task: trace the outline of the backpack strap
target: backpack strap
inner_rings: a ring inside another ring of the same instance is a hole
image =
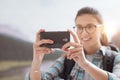
[[[103,70],[105,70],[111,72],[113,71],[113,68],[114,64],[113,66],[114,62],[115,56],[113,51],[112,50],[110,51],[106,51],[106,53],[104,57],[103,58]]]
[[[118,52],[120,52],[119,48],[114,44],[110,44],[108,45],[111,50]]]
[[[103,70],[105,70],[111,72],[113,71],[114,61],[115,57],[118,53],[116,52],[120,52],[119,51],[117,47],[113,45],[111,45],[107,46],[107,49],[105,50],[105,54],[103,58]]]
[[[75,64],[75,61],[74,60],[70,60],[65,57],[64,62],[64,67],[63,72],[59,74],[60,77],[65,80],[70,80],[71,79],[70,74],[70,73],[72,69]]]

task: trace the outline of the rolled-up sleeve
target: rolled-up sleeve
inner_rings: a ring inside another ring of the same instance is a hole
[[[62,71],[64,66],[63,67],[64,62],[64,58],[60,57],[62,58],[57,59],[55,63],[47,70],[49,71],[43,72],[42,73],[42,80],[54,80],[60,77],[58,76],[61,71]]]
[[[117,55],[115,58],[113,70],[113,73],[108,72],[108,80],[120,80],[120,55]],[[119,52],[119,54],[120,54],[120,53]]]
[[[25,76],[25,80],[30,80],[29,72],[27,72]]]
[[[52,79],[56,80],[54,79],[60,80],[57,78],[59,78],[58,74],[62,71],[64,66],[63,67],[64,62],[64,58],[62,57],[60,57],[60,58],[56,60],[54,64],[45,72],[42,72],[41,75],[41,80],[54,80]],[[27,72],[25,76],[25,80],[30,80],[29,72]]]

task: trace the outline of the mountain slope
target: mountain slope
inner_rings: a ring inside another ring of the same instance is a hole
[[[32,60],[33,50],[32,45],[33,47],[33,43],[31,42],[25,41],[14,37],[2,34],[0,34],[0,60]],[[55,55],[54,53],[49,55],[45,55],[44,60],[52,60],[56,59],[60,56],[62,52],[58,50],[57,49]]]
[[[17,38],[5,35],[1,34],[0,35],[0,60],[13,60],[11,59],[16,60],[28,60],[32,59],[32,43],[30,42],[26,42],[28,41],[21,40]]]

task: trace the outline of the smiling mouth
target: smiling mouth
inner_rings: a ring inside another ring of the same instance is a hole
[[[82,38],[82,42],[83,40],[85,42],[90,40],[92,38],[88,37],[86,38]]]

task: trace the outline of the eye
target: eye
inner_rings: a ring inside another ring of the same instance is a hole
[[[96,26],[92,24],[90,24],[86,26],[88,30],[89,29],[92,29]]]
[[[78,30],[82,30],[84,28],[80,25],[78,26],[77,27]]]

